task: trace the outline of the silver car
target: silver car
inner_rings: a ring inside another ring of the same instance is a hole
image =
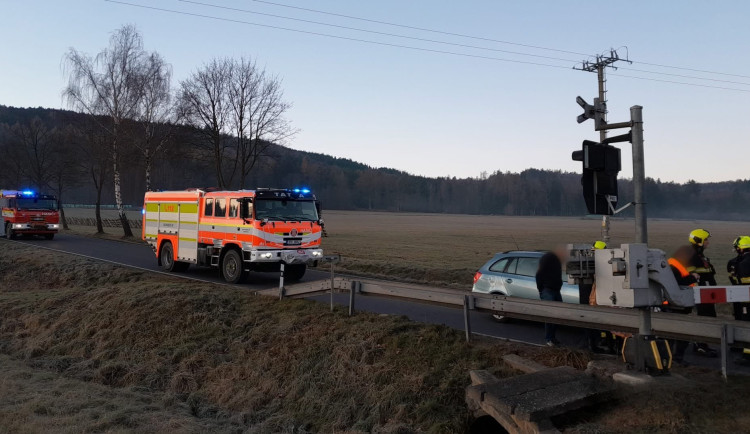
[[[539,261],[545,252],[533,251],[510,251],[497,254],[475,273],[472,291],[485,294],[496,294],[531,299],[540,299],[535,277],[539,265]],[[578,285],[567,284],[567,275],[563,272],[563,285],[561,291],[563,302],[575,304],[579,304],[579,292]],[[502,321],[507,319],[501,315],[494,315],[495,319]]]

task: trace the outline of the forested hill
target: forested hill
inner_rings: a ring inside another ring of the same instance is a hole
[[[480,214],[577,216],[586,214],[581,194],[580,174],[530,169],[518,173],[505,172],[499,164],[495,173],[479,178],[426,178],[391,169],[375,168],[347,159],[271,145],[250,174],[245,186],[291,187],[296,186],[311,186],[327,209],[399,211]],[[93,153],[84,128],[71,128],[92,122],[86,116],[74,112],[39,108],[25,109],[0,106],[0,149],[4,161],[0,176],[0,187],[29,186],[55,191],[59,189],[57,182],[65,175],[62,196],[65,203],[95,203],[96,193],[93,158],[107,158]],[[701,184],[692,182],[686,184],[666,183],[650,179],[646,190],[649,217],[733,219],[746,219],[750,210],[750,180]],[[164,151],[155,155],[152,176],[152,189],[177,189],[216,186],[215,165],[196,144],[195,131],[187,127],[171,127],[170,140]],[[123,197],[126,203],[136,205],[141,203],[145,187],[144,163],[136,148],[123,143]],[[102,203],[114,203],[111,174],[105,173]],[[621,205],[629,200],[631,188],[628,180],[620,182]],[[226,136],[227,155],[231,155],[233,138]],[[38,155],[40,150],[50,157],[40,164]],[[231,159],[227,159],[225,171],[230,173]],[[40,171],[51,174],[47,178]]]

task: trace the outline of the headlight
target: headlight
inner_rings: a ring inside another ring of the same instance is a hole
[[[49,224],[48,227],[50,229],[59,229],[59,224]]]
[[[272,258],[272,253],[263,253],[259,256],[261,256],[261,258],[268,259]]]
[[[24,229],[26,226],[26,224],[13,224],[12,227],[14,229]]]
[[[312,254],[312,256],[318,257],[322,256],[322,252],[318,251],[313,251]]]

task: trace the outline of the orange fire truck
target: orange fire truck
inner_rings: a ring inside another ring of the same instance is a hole
[[[155,253],[159,266],[168,271],[184,271],[191,265],[217,267],[227,282],[238,283],[244,280],[249,271],[280,271],[280,264],[285,264],[285,278],[292,280],[302,279],[308,265],[315,265],[324,256],[320,247],[322,230],[317,200],[309,189],[264,189],[233,191],[208,191],[194,189],[182,191],[147,192],[144,197],[142,238],[149,243]]]
[[[53,196],[39,194],[30,190],[0,190],[0,208],[2,212],[0,219],[0,236],[4,236],[9,239],[13,239],[18,235],[40,235],[47,239],[53,239],[59,228],[59,215],[57,199]]]

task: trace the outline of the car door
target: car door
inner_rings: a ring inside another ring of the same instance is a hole
[[[505,286],[505,281],[507,277],[506,270],[509,264],[515,258],[503,257],[498,259],[484,269],[479,271],[483,273],[480,280],[475,283],[475,288],[478,292],[491,293],[499,293],[507,295],[508,291]]]
[[[537,289],[535,276],[538,269],[539,261],[539,257],[517,257],[507,269],[507,276],[505,280],[506,287],[509,291],[509,295],[529,299],[539,299],[539,293]]]

